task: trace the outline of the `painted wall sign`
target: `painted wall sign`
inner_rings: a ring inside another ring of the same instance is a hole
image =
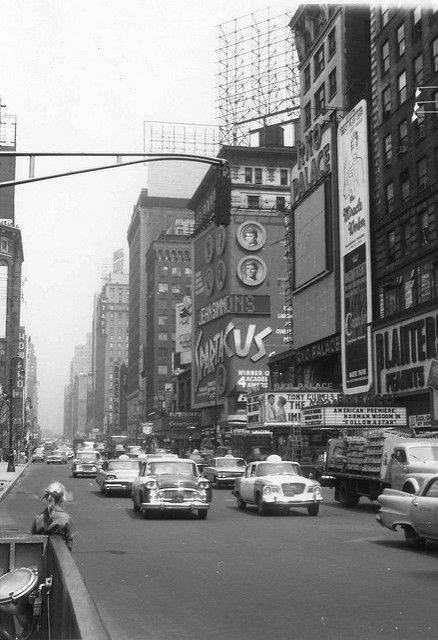
[[[295,355],[297,364],[302,364],[308,362],[340,352],[341,350],[341,339],[340,334],[317,342],[311,345],[298,349]]]
[[[438,390],[438,310],[427,314],[423,314],[402,322],[397,323],[379,331],[374,332],[375,370],[376,392],[380,394],[393,394],[398,395],[413,391],[424,390],[428,388]]]
[[[236,294],[229,294],[218,299],[210,303],[198,310],[197,315],[197,325],[201,326],[228,314],[245,315],[270,315],[270,296],[266,295]]]
[[[292,189],[292,204],[297,204],[306,194],[310,190],[327,174],[331,171],[331,127],[327,127],[323,132],[319,124],[315,124],[314,128],[304,136],[304,141],[297,141],[297,164],[293,167],[291,183]]]
[[[338,149],[340,260],[341,322],[342,378],[344,394],[353,394],[366,392],[370,389],[372,377],[370,324],[372,320],[370,246],[369,196],[367,115],[366,101],[362,100],[340,123],[338,131]]]

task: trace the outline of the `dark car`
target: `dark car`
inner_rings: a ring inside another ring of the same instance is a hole
[[[146,519],[153,512],[163,513],[167,511],[184,511],[190,513],[197,512],[199,519],[206,519],[212,498],[211,484],[207,479],[200,477],[195,461],[189,459],[170,457],[151,459],[142,464],[140,475],[133,481],[132,494],[133,505],[135,511],[141,511]]]

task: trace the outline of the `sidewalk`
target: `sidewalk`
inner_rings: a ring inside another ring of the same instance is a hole
[[[7,472],[8,462],[0,462],[0,504],[11,490],[27,467],[27,463],[23,464],[19,464],[15,465],[15,472]]]

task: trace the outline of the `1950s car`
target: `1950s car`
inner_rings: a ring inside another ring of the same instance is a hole
[[[212,496],[211,484],[207,479],[200,477],[196,463],[189,459],[164,457],[156,459],[148,460],[142,464],[140,475],[133,481],[132,492],[133,507],[135,511],[141,511],[146,519],[154,512],[163,513],[167,511],[185,511],[189,513],[197,512],[199,519],[206,519],[210,507]]]
[[[97,475],[97,471],[100,466],[101,460],[99,452],[91,449],[78,450],[72,464],[72,476],[75,478],[79,476],[90,476],[92,477]]]
[[[281,456],[271,455],[264,461],[256,461],[247,465],[243,476],[235,480],[233,493],[237,499],[237,505],[240,510],[244,510],[247,505],[256,505],[259,515],[266,515],[274,511],[302,508],[306,508],[310,516],[317,516],[319,509],[319,505],[322,500],[321,487],[319,483],[303,476],[299,464],[291,461],[282,461]]]
[[[49,454],[46,458],[46,463],[49,464],[67,464],[68,458],[67,460],[67,456],[63,451],[59,450],[55,450]]]
[[[438,475],[431,475],[425,479],[419,494],[415,496],[410,493],[392,489],[385,489],[377,499],[380,505],[380,509],[376,518],[380,525],[395,531],[399,527],[403,529],[407,544],[414,548],[423,548],[427,540],[438,541]]]
[[[244,473],[246,463],[244,459],[227,454],[222,457],[214,457],[203,470],[203,476],[209,480],[213,486],[219,488],[220,486],[229,485],[233,486],[236,478],[241,477]]]
[[[104,461],[99,469],[97,470],[96,481],[99,484],[101,493],[107,496],[112,492],[123,492],[131,495],[133,481],[139,475],[141,462],[137,459],[129,459],[127,460],[118,458]]]

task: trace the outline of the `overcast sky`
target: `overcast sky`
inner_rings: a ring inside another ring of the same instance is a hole
[[[294,2],[253,0],[53,0],[2,0],[0,30],[0,95],[4,113],[18,116],[17,151],[64,151],[143,152],[143,120],[215,123],[217,25],[227,21],[270,6],[274,15],[294,6]],[[84,343],[87,332],[91,331],[93,296],[100,286],[101,265],[121,246],[127,250],[126,233],[133,209],[142,188],[146,186],[145,168],[125,168],[16,187],[16,222],[22,230],[24,251],[22,321],[36,346],[40,397],[39,422],[43,427],[63,431],[63,394],[75,345]],[[91,161],[37,161],[36,175],[93,165]],[[20,160],[16,177],[27,177],[27,162]]]

